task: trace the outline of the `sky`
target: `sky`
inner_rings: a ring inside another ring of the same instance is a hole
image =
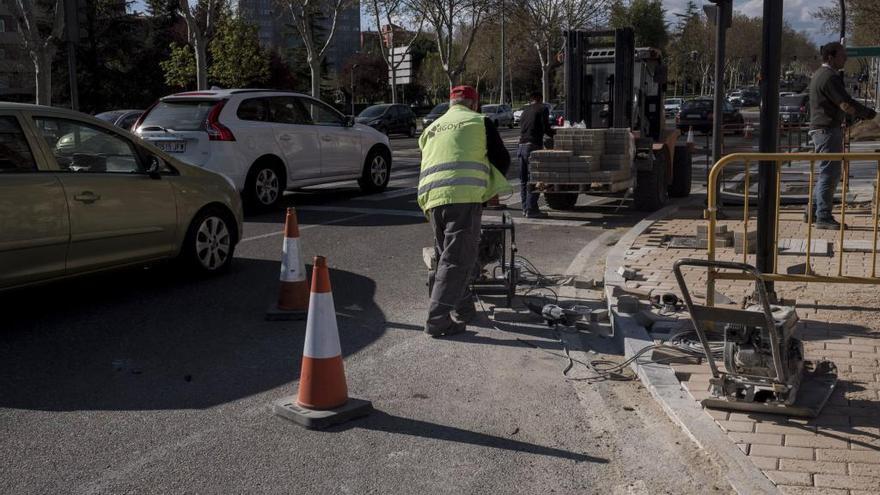
[[[837,0],[784,0],[784,18],[796,30],[806,32],[812,40],[818,44],[823,44],[833,40],[836,36],[823,33],[821,24],[812,14],[821,6],[837,5]],[[764,0],[734,0],[734,9],[751,17],[762,17]],[[674,14],[683,12],[688,0],[663,0],[663,5],[667,12],[667,20],[673,24],[677,19]],[[372,19],[362,14],[362,29],[372,28]],[[135,0],[132,10],[143,10],[143,0]],[[696,0],[698,6],[708,2],[704,0]]]

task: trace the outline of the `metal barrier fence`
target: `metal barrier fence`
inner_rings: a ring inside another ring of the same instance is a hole
[[[716,254],[716,236],[718,204],[717,184],[726,166],[741,162],[744,166],[744,184],[742,253],[743,262],[747,263],[749,251],[749,209],[750,167],[760,168],[763,162],[773,162],[777,164],[777,185],[775,193],[776,215],[774,219],[775,233],[772,246],[773,266],[779,269],[779,222],[781,198],[782,164],[788,162],[810,162],[807,208],[807,237],[805,245],[806,262],[803,274],[763,273],[764,280],[791,282],[806,282],[880,284],[880,279],[877,275],[877,247],[880,192],[880,153],[736,153],[722,157],[710,170],[708,182],[706,215],[709,222],[707,256],[710,261],[714,261]],[[837,236],[837,252],[839,256],[836,275],[814,273],[810,263],[813,235],[813,196],[817,162],[825,160],[842,161],[841,186],[842,199],[839,211],[841,227]],[[870,275],[852,276],[844,274],[845,249],[844,245],[850,165],[853,161],[868,161],[877,165],[871,204],[871,221],[873,232],[870,253]],[[714,304],[715,280],[744,280],[743,274],[714,271],[710,268],[707,277],[707,304]]]

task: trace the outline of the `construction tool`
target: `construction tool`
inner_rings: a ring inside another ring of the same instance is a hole
[[[510,307],[520,279],[520,268],[515,262],[517,250],[515,239],[515,229],[513,221],[509,213],[504,211],[501,218],[501,222],[482,222],[480,240],[478,250],[477,263],[479,267],[479,273],[472,283],[472,288],[477,295],[501,295],[505,297],[506,306]],[[423,248],[423,259],[429,270],[428,279],[428,294],[432,292],[436,267],[436,254],[433,248]],[[491,264],[496,264],[491,271],[486,268]]]
[[[813,362],[804,360],[803,343],[794,336],[798,317],[793,307],[770,305],[761,274],[753,266],[741,263],[688,259],[680,259],[674,263],[673,270],[712,374],[710,381],[710,397],[702,400],[702,405],[708,408],[809,417],[816,417],[827,402],[837,383],[837,370],[835,365],[828,361]],[[707,306],[694,304],[681,270],[683,266],[739,271],[749,274],[755,283],[756,304],[740,309]],[[723,354],[724,370],[719,370],[712,355],[705,326],[709,322],[721,330],[724,346]]]

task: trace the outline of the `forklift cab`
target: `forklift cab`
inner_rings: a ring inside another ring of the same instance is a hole
[[[584,121],[587,128],[630,128],[643,138],[651,137],[654,142],[663,140],[665,119],[663,105],[663,96],[666,80],[666,70],[659,51],[652,48],[634,48],[634,32],[630,27],[615,30],[597,31],[571,31],[566,33],[566,60],[565,67],[566,89],[566,119],[573,123]]]

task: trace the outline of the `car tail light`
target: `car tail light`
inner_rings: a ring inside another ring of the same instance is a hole
[[[212,107],[207,116],[205,122],[205,126],[210,141],[235,141],[235,138],[231,130],[219,122],[218,118],[220,113],[225,105],[227,100],[221,100]]]
[[[158,99],[157,101],[150,105],[138,118],[134,124],[131,128],[131,132],[136,132],[140,127],[147,116],[152,110],[152,109],[158,105],[159,101]]]
[[[803,105],[802,105],[799,110],[801,114],[802,113],[806,113],[806,107]]]

